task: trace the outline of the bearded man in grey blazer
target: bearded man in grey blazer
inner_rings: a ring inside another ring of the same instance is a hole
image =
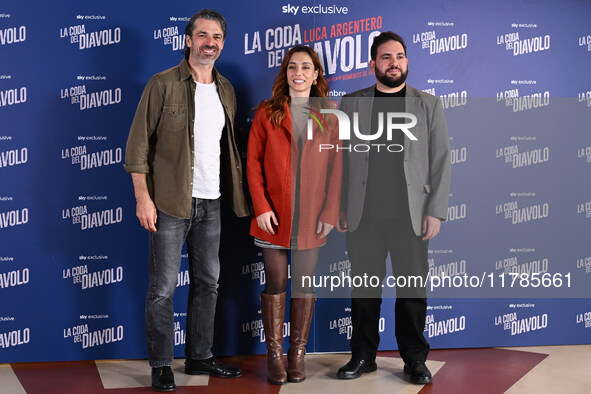
[[[349,363],[339,369],[337,376],[343,379],[353,379],[377,369],[375,360],[379,342],[379,321],[382,297],[382,282],[386,274],[386,257],[390,253],[393,274],[397,281],[395,312],[395,333],[405,372],[413,384],[427,384],[432,382],[432,376],[425,363],[430,348],[423,334],[427,309],[426,284],[428,269],[428,240],[439,234],[441,223],[447,216],[451,167],[449,138],[441,101],[436,97],[406,85],[408,62],[404,40],[393,32],[384,32],[375,38],[371,48],[370,69],[375,72],[377,84],[342,97],[341,109],[355,122],[354,113],[358,116],[358,132],[352,133],[349,148],[345,147],[341,212],[338,230],[347,232],[347,246],[351,267],[351,277],[378,276],[380,286],[355,287],[352,291],[352,321],[353,329],[351,343],[352,357]],[[414,114],[416,125],[383,133],[375,132],[371,138],[372,130],[386,129],[385,124],[395,118],[399,124],[408,123]]]

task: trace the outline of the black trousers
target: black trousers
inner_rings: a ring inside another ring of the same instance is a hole
[[[405,362],[422,361],[426,360],[430,347],[423,334],[425,325],[427,303],[425,281],[428,271],[428,242],[415,235],[409,218],[404,220],[363,219],[355,232],[347,233],[347,245],[352,277],[375,276],[379,278],[379,286],[354,287],[352,291],[352,322],[353,330],[350,344],[353,358],[375,359],[379,343],[379,321],[382,299],[382,281],[386,274],[386,257],[390,253],[393,275],[401,285],[406,281],[406,287],[396,287],[395,320],[395,335],[401,356]],[[413,284],[412,277],[422,277]]]

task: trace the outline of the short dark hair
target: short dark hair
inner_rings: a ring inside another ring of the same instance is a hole
[[[406,46],[402,37],[399,35],[391,31],[383,32],[379,35],[375,37],[371,47],[371,59],[375,61],[377,56],[378,47],[383,44],[389,41],[397,41],[403,46],[405,55],[406,55]]]
[[[192,38],[192,34],[195,28],[195,21],[199,18],[215,21],[219,23],[223,33],[222,39],[225,40],[226,37],[227,23],[225,19],[221,14],[214,10],[208,9],[201,9],[200,11],[191,17],[186,26],[185,30],[185,34]],[[187,59],[191,50],[187,47],[183,48],[183,53]]]

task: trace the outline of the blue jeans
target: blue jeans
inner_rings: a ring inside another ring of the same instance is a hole
[[[213,344],[214,323],[220,267],[219,258],[219,248],[221,227],[220,212],[220,199],[210,200],[192,198],[191,220],[172,217],[158,210],[157,232],[150,234],[149,271],[149,285],[146,300],[146,334],[150,367],[171,366],[173,361],[174,335],[173,296],[175,292],[181,260],[182,247],[186,239],[189,262],[189,274],[190,278],[186,327],[185,353],[187,358],[198,360],[212,357],[211,348]]]

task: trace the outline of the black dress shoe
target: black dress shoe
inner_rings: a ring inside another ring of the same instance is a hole
[[[174,380],[174,376],[170,366],[164,366],[162,367],[152,368],[152,375],[151,373],[152,381],[152,387],[156,390],[162,392],[170,392],[176,390],[176,386]]]
[[[341,379],[354,379],[360,377],[364,373],[372,372],[377,370],[377,366],[375,361],[362,359],[352,358],[346,365],[342,367],[338,370],[337,377]]]
[[[229,366],[222,363],[213,357],[203,360],[198,360],[186,359],[185,364],[185,373],[191,375],[207,374],[213,376],[224,378],[236,378],[242,376],[242,370],[239,368]]]
[[[423,361],[415,361],[411,363],[405,363],[404,368],[404,374],[410,375],[410,379],[411,383],[416,384],[427,384],[432,383],[432,377],[431,373]]]

